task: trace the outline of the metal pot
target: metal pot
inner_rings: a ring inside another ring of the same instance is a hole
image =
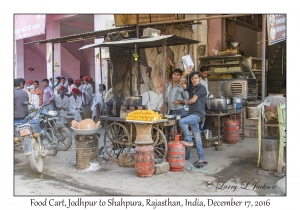
[[[142,96],[129,96],[125,97],[124,105],[127,106],[142,106]]]
[[[206,129],[205,131],[204,129],[204,133],[205,139],[209,139],[212,138],[212,132],[210,130]]]
[[[206,101],[206,109],[209,110],[226,110],[228,109],[227,98],[207,98]]]
[[[222,96],[219,98],[226,99],[227,106],[228,105],[232,104],[231,103],[231,98],[226,97]]]
[[[225,98],[227,99],[227,103],[228,105],[232,104],[231,99],[232,98]]]

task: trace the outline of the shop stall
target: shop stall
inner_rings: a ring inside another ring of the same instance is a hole
[[[129,151],[136,146],[136,137],[142,135],[143,129],[138,128],[141,124],[147,131],[150,126],[152,133],[151,131],[152,140],[145,143],[152,145],[154,147],[155,163],[161,163],[166,158],[167,152],[167,141],[169,137],[164,130],[171,130],[165,127],[175,126],[178,120],[174,119],[167,119],[164,110],[161,115],[162,119],[151,122],[143,122],[139,120],[129,121],[131,120],[126,120],[126,115],[102,116],[100,120],[105,121],[106,129],[104,137],[104,146],[109,156],[116,159],[125,151]],[[114,49],[119,49],[126,50],[130,52],[136,52],[132,55],[136,58],[140,49],[149,48],[157,48],[162,47],[163,64],[162,83],[162,98],[163,104],[165,104],[166,80],[166,51],[168,46],[187,45],[189,50],[189,45],[199,43],[199,41],[186,38],[175,35],[164,35],[147,38],[137,39],[127,39],[119,41],[109,42],[104,42],[100,44],[94,44],[85,46],[79,49],[81,50],[91,48],[100,48],[100,61],[101,59],[101,47],[108,47],[114,51]],[[128,104],[121,106],[121,111],[127,111],[127,113],[137,110],[143,110],[148,109],[147,106],[143,105],[139,102],[133,100],[132,104]],[[133,99],[138,96],[131,95],[126,98]],[[138,79],[138,86],[139,88],[140,79]],[[102,68],[100,64],[100,70],[102,73]],[[129,94],[133,94],[131,90]],[[139,63],[137,63],[138,67],[139,70]]]

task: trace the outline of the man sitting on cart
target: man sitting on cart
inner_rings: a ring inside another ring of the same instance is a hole
[[[192,137],[189,130],[189,125],[193,136],[195,140],[199,160],[193,163],[193,165],[199,168],[203,167],[208,162],[204,160],[204,155],[199,127],[199,122],[203,119],[205,111],[205,105],[207,93],[205,86],[200,84],[200,73],[195,71],[191,73],[192,69],[191,66],[185,69],[185,73],[182,79],[181,78],[180,84],[184,90],[188,91],[189,95],[189,99],[185,105],[189,105],[189,111],[187,116],[179,120],[179,124],[181,128],[184,135],[185,141],[180,141],[183,145],[187,146],[192,147],[193,145]],[[190,74],[192,85],[185,85],[186,76]]]
[[[165,101],[167,108],[166,112],[169,112],[169,115],[180,115],[182,119],[183,118],[187,115],[186,109],[185,111],[184,106],[189,99],[188,92],[183,89],[180,85],[180,81],[182,74],[182,70],[180,69],[174,69],[172,72],[172,80],[167,86],[167,90],[166,97]]]

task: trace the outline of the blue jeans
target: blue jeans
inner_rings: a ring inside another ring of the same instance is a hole
[[[192,133],[196,143],[197,152],[199,160],[204,160],[204,153],[203,151],[201,137],[199,127],[200,117],[197,115],[189,115],[179,120],[179,124],[184,134],[185,140],[189,142],[189,143],[193,143],[191,134],[190,134],[188,126],[190,126]]]
[[[181,118],[185,117],[187,114],[185,109],[183,108],[181,109],[175,110],[171,110],[169,111],[169,115],[181,115]]]

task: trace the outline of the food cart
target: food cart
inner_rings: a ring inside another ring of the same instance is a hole
[[[134,142],[137,130],[134,128],[133,124],[139,124],[143,122],[126,121],[126,118],[122,118],[119,116],[103,116],[99,119],[105,121],[106,125],[104,139],[104,146],[109,156],[117,159],[122,152],[129,151],[136,146]],[[127,39],[119,41],[110,42],[106,42],[98,44],[93,44],[85,46],[79,49],[80,50],[91,48],[104,47],[118,48],[126,50],[137,50],[145,48],[163,47],[163,76],[162,80],[163,84],[163,104],[165,104],[165,95],[166,89],[165,85],[166,77],[166,50],[167,46],[183,45],[187,45],[199,43],[199,41],[186,38],[175,35],[164,35],[149,38],[137,39]],[[152,146],[154,147],[155,163],[161,163],[166,158],[167,152],[167,141],[169,137],[165,135],[166,127],[172,126],[176,126],[177,120],[175,119],[165,119],[158,121],[156,121],[150,124],[152,127],[152,139],[153,141]],[[102,68],[100,64],[100,70],[102,76]],[[101,48],[100,50],[100,61],[101,59]],[[165,114],[163,111],[163,118],[165,118]]]

